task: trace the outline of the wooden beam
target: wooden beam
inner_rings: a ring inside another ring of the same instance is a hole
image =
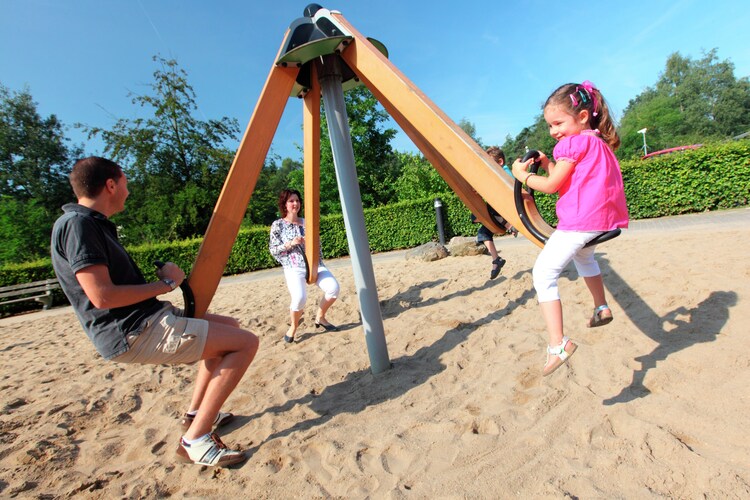
[[[316,283],[320,251],[320,239],[319,235],[320,227],[320,112],[321,92],[315,65],[311,64],[312,80],[311,88],[304,98],[304,114],[303,118],[304,130],[304,172],[305,206],[304,210],[305,222],[305,252],[308,265],[308,284]]]
[[[205,314],[217,288],[224,271],[250,199],[299,70],[295,67],[281,67],[273,65],[237,152],[221,192],[189,278],[188,282],[195,296],[196,309],[195,316],[200,318]]]
[[[485,209],[480,211],[476,194],[487,202],[520,232],[540,247],[544,244],[524,227],[516,210],[513,195],[513,180],[476,143],[393,65],[381,52],[338,13],[332,12],[332,16],[354,35],[354,41],[341,54],[342,58],[361,80],[373,93],[441,174],[482,223],[491,228],[497,227]],[[528,204],[529,218],[549,229],[534,206]]]

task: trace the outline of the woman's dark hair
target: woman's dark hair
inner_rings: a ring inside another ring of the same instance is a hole
[[[279,211],[282,217],[286,217],[287,213],[286,206],[287,201],[292,195],[296,195],[300,201],[300,207],[302,203],[302,197],[299,191],[295,189],[284,189],[279,193],[278,205]]]
[[[75,163],[69,177],[69,181],[74,192],[77,198],[93,198],[99,195],[105,186],[108,179],[119,180],[123,175],[121,167],[113,161],[100,157],[93,156],[81,159]]]

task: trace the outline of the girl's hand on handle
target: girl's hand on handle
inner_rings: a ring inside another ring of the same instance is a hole
[[[531,158],[526,161],[523,161],[519,158],[514,161],[512,168],[512,172],[515,178],[521,182],[523,182],[528,174],[528,170],[531,164],[535,159]]]

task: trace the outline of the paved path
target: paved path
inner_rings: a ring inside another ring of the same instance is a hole
[[[709,232],[718,228],[742,228],[750,230],[750,206],[742,208],[673,216],[651,219],[631,221],[628,231],[646,231],[661,232],[673,230],[690,228],[699,231]],[[220,285],[234,283],[257,281],[283,275],[280,267],[247,273],[221,278]],[[32,313],[18,315],[0,319],[0,327],[16,323],[35,319],[46,316],[72,312],[70,305]],[[403,260],[405,254],[408,250],[379,253],[371,255],[374,263]],[[523,237],[513,238],[506,236],[495,240],[498,246],[532,244]],[[329,268],[334,269],[351,265],[348,257],[333,259],[327,259],[326,264]]]

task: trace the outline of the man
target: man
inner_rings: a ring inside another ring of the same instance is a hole
[[[75,311],[83,328],[97,350],[105,359],[117,362],[149,364],[172,364],[200,362],[189,410],[181,421],[185,432],[176,451],[179,460],[203,465],[225,466],[246,460],[244,452],[228,449],[211,429],[228,422],[234,415],[218,411],[241,379],[257,352],[258,340],[255,335],[240,328],[236,319],[209,314],[202,319],[184,318],[180,309],[155,298],[174,289],[185,279],[185,273],[174,263],[168,262],[156,272],[160,280],[149,283],[119,241],[115,225],[108,218],[124,210],[128,194],[127,179],[119,165],[105,158],[89,157],[76,162],[70,175],[70,183],[79,202],[64,205],[64,213],[54,224],[51,242],[52,263],[59,282]]]

